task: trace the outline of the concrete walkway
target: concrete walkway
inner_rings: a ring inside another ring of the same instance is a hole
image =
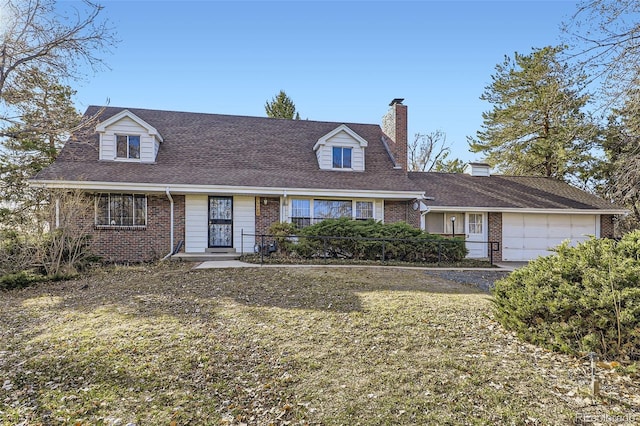
[[[255,267],[259,268],[270,267],[310,267],[356,268],[361,267],[386,268],[406,269],[425,270],[456,270],[460,271],[469,270],[480,271],[484,270],[489,271],[503,270],[508,271],[512,271],[527,264],[527,262],[506,262],[496,263],[496,268],[474,268],[468,267],[464,268],[446,267],[442,268],[438,267],[418,267],[402,266],[380,265],[346,265],[322,264],[312,265],[308,264],[300,265],[272,264],[262,264],[264,265],[243,262],[235,260],[228,261],[206,261],[201,263],[194,267],[194,269],[229,268]]]

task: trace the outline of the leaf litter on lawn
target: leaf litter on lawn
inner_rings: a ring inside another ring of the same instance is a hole
[[[412,270],[370,268],[255,268],[192,270],[188,264],[169,263],[122,268],[108,268],[76,281],[49,283],[0,295],[0,418],[4,424],[255,424],[567,424],[591,414],[596,419],[628,419],[632,425],[640,409],[638,386],[633,377],[621,375],[614,369],[602,370],[602,397],[591,398],[585,361],[549,352],[518,340],[491,319],[489,296],[473,288]]]

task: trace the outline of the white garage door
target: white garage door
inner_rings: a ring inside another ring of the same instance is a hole
[[[539,256],[545,256],[551,254],[549,249],[556,246],[566,239],[570,239],[573,246],[581,241],[588,239],[589,235],[597,235],[596,215],[570,215],[548,214],[525,214],[503,213],[503,236],[502,257],[504,261],[525,261],[534,259]]]

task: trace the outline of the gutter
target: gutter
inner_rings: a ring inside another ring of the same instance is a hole
[[[560,208],[528,208],[506,207],[502,207],[452,206],[443,206],[431,205],[427,207],[434,212],[486,212],[509,213],[522,213],[545,214],[602,214],[625,215],[629,213],[626,209],[613,208],[609,209],[601,208],[582,209]]]
[[[174,200],[171,195],[169,187],[166,187],[165,192],[170,202],[170,252],[161,260],[165,260],[173,255],[174,245]]]
[[[239,195],[264,195],[281,196],[286,189],[288,196],[348,197],[369,198],[383,198],[393,200],[410,200],[423,197],[424,191],[413,191],[381,190],[371,189],[367,190],[303,188],[275,187],[233,186],[172,184],[172,190],[182,194],[206,194],[213,193]],[[132,183],[120,183],[96,181],[95,182],[81,181],[39,180],[32,180],[29,184],[40,187],[71,189],[76,188],[89,191],[158,192],[165,192],[166,184]]]

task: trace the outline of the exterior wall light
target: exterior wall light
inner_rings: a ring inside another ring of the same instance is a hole
[[[455,222],[456,218],[455,216],[451,216],[450,221],[451,219],[452,231],[452,238],[455,238]]]

